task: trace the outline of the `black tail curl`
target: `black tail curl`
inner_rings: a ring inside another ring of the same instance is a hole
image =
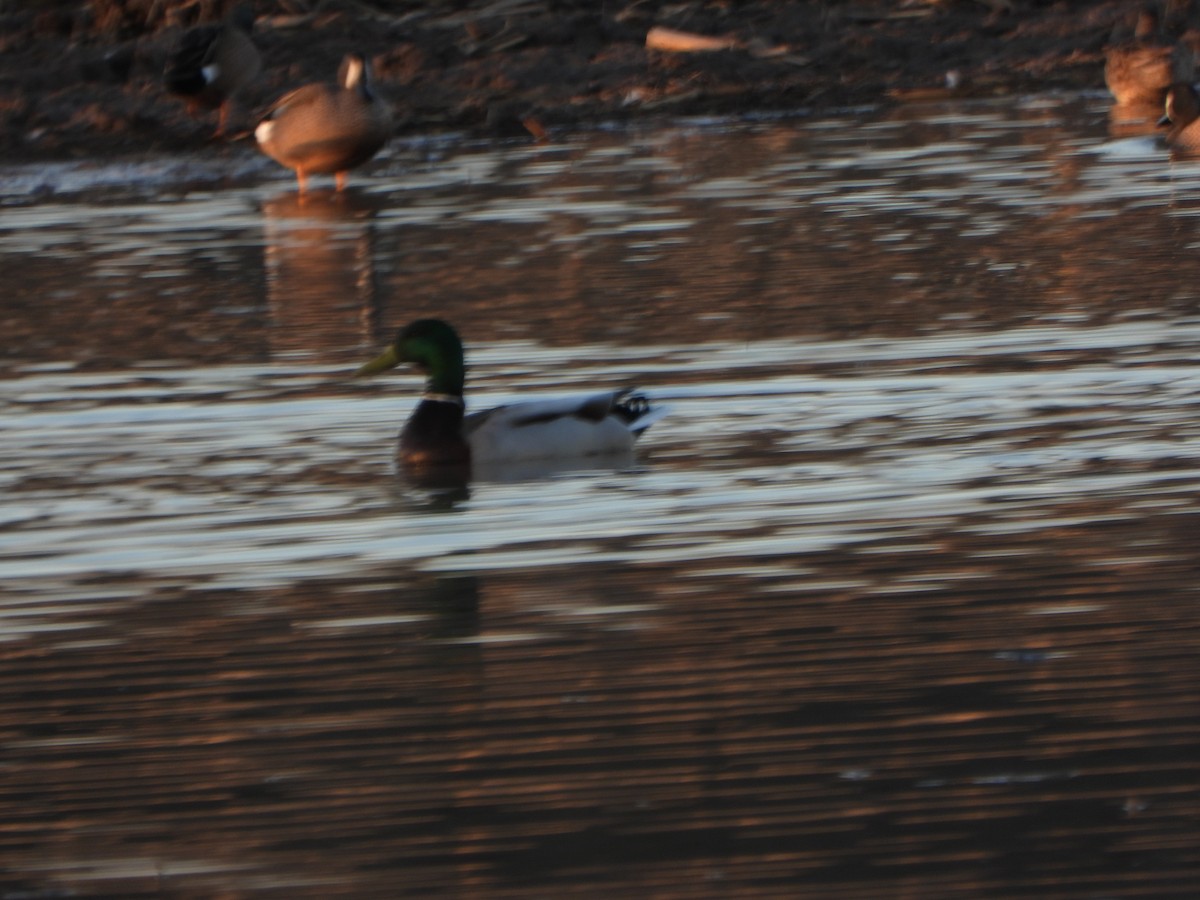
[[[630,389],[618,395],[613,406],[613,411],[627,424],[632,424],[649,413],[652,407],[649,400],[643,395]],[[638,429],[637,433],[644,429]]]

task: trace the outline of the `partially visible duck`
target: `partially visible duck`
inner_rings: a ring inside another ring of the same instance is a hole
[[[300,192],[305,192],[309,174],[334,174],[338,190],[345,188],[346,171],[372,159],[391,135],[392,123],[387,104],[372,91],[369,62],[360,53],[350,53],[344,59],[339,70],[337,87],[316,83],[303,86],[282,97],[254,131],[261,151],[286,167],[295,170]]]
[[[1149,106],[1160,107],[1164,100],[1167,88],[1174,82],[1191,81],[1194,75],[1194,59],[1192,51],[1186,44],[1163,40],[1160,33],[1158,14],[1153,7],[1145,7],[1138,12],[1133,38],[1116,42],[1105,51],[1106,61],[1104,73],[1107,87],[1119,106]]]
[[[239,4],[221,24],[194,27],[185,33],[180,46],[165,74],[165,82],[168,90],[185,98],[193,115],[201,107],[218,108],[217,136],[224,134],[229,105],[237,92],[258,76],[262,67],[261,55],[250,36],[254,21],[253,9],[245,4]]]
[[[1158,122],[1162,126],[1169,126],[1165,139],[1169,147],[1182,153],[1200,153],[1200,97],[1190,83],[1182,82],[1170,86],[1166,95],[1164,117]]]
[[[465,367],[462,344],[454,328],[440,319],[419,319],[401,329],[392,345],[380,356],[362,366],[355,375],[361,376],[379,373],[403,363],[411,363],[428,376],[425,392],[400,434],[398,456],[407,467],[468,466],[472,463],[499,463],[630,454],[638,436],[666,412],[663,408],[653,408],[645,397],[629,389],[561,399],[521,402],[466,415],[463,394]]]

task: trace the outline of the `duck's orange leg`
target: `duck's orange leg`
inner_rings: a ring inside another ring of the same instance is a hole
[[[224,137],[228,114],[228,109],[229,103],[227,101],[221,103],[218,110],[218,122],[216,130],[214,134],[214,138]]]

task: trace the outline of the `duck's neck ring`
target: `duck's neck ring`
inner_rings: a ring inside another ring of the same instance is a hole
[[[452,394],[427,391],[422,395],[422,400],[431,402],[448,403],[463,407],[464,403],[462,396]]]

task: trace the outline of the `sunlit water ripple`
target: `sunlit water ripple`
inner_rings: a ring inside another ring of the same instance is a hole
[[[157,576],[205,575],[229,586],[250,586],[327,575],[351,576],[376,562],[406,560],[431,569],[565,565],[596,559],[638,562],[791,555],[881,537],[908,541],[968,516],[1020,512],[1023,529],[1043,528],[1049,511],[1095,492],[1183,502],[1196,483],[1200,367],[1178,359],[1145,360],[1139,348],[1166,342],[1190,347],[1200,342],[1200,322],[1134,323],[1097,328],[1055,328],[878,342],[763,342],[750,352],[743,346],[651,347],[643,359],[606,359],[597,347],[583,366],[577,356],[493,345],[474,374],[481,408],[516,397],[490,386],[490,370],[525,366],[529,397],[556,381],[585,383],[618,369],[653,365],[660,380],[703,364],[726,377],[655,392],[672,414],[647,436],[643,464],[632,471],[575,474],[511,484],[480,482],[452,517],[421,515],[419,501],[394,481],[390,449],[413,398],[388,391],[353,392],[337,383],[347,374],[238,366],[109,377],[48,373],[21,377],[3,412],[10,425],[0,454],[7,496],[4,525],[21,527],[5,539],[3,580],[60,578],[105,571]],[[1029,360],[1052,355],[1055,370],[1000,374],[956,370],[956,363],[1018,349]],[[870,367],[862,377],[758,375],[792,359]],[[1069,355],[1099,349],[1130,352],[1121,365],[1069,364]],[[358,474],[355,485],[321,480],[324,466]],[[612,538],[623,538],[621,551],[601,549]],[[333,382],[334,396],[310,396]],[[761,437],[770,453],[749,450]],[[543,542],[565,545],[547,554]]]

